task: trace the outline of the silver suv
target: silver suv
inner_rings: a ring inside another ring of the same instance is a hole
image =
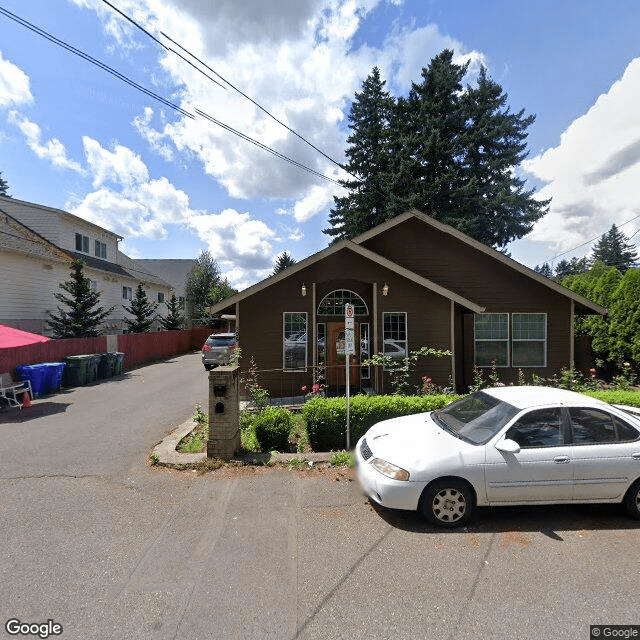
[[[221,333],[219,334],[213,334],[208,337],[202,348],[202,363],[207,371],[216,366],[229,364],[237,347],[237,339],[235,333]]]

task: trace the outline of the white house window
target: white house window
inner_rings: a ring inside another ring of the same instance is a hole
[[[79,233],[75,233],[75,245],[76,251],[82,252],[88,254],[90,250],[89,238]]]
[[[164,303],[165,299],[165,294],[162,292],[158,292],[157,297],[158,303]]]
[[[547,335],[547,313],[512,313],[512,367],[546,367]]]
[[[509,315],[504,313],[475,314],[474,330],[475,352],[475,364],[480,367],[491,367],[495,363],[495,367],[509,367]]]
[[[185,307],[185,297],[181,296],[179,296],[178,299],[178,305],[180,309],[184,309]]]
[[[326,323],[318,323],[317,326],[317,365],[324,366],[326,362]]]
[[[368,315],[368,310],[365,302],[360,296],[352,291],[340,289],[341,290],[335,290],[325,296],[320,303],[317,310],[317,315],[325,315],[340,316],[344,317],[345,311],[345,304],[353,304],[355,315]]]
[[[107,255],[106,243],[102,242],[98,240],[95,240],[95,256],[101,258],[106,259]]]
[[[307,312],[285,312],[283,315],[283,369],[286,371],[306,371],[307,361]]]
[[[93,292],[97,292],[98,288],[97,285],[97,281],[95,280],[90,279],[89,282],[90,286],[90,290]]]
[[[402,359],[407,357],[407,316],[406,312],[383,312],[383,354],[395,359]]]
[[[132,288],[130,287],[124,287],[123,285],[122,290],[122,298],[128,300],[132,300]]]

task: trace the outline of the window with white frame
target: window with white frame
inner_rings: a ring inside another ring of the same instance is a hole
[[[82,252],[88,254],[90,250],[89,237],[83,235],[79,233],[75,233],[75,245],[76,251]]]
[[[107,256],[107,252],[106,243],[102,242],[98,240],[95,240],[95,256],[104,259],[106,259]]]
[[[178,305],[180,309],[184,309],[185,307],[185,302],[186,300],[184,296],[179,296],[178,299]]]
[[[547,313],[512,313],[512,367],[545,367],[547,352]]]
[[[97,292],[98,288],[98,284],[96,280],[89,279],[90,287],[91,292]]]
[[[389,356],[394,359],[402,359],[406,358],[408,354],[407,347],[407,316],[406,312],[383,312],[383,354]]]
[[[317,323],[317,364],[320,366],[324,366],[326,363],[326,323]]]
[[[361,297],[354,292],[349,290],[339,289],[331,292],[324,297],[318,306],[317,315],[327,315],[340,316],[344,317],[345,311],[345,304],[353,304],[355,315],[368,315],[367,305]]]
[[[475,364],[479,367],[492,367],[495,362],[495,367],[509,367],[509,314],[504,313],[475,314],[474,329],[475,357]]]
[[[122,289],[122,298],[128,300],[132,300],[132,288],[123,286]]]
[[[158,303],[164,303],[165,301],[165,294],[162,292],[158,292],[157,295],[157,299]]]
[[[283,369],[286,371],[306,371],[307,361],[307,312],[283,312]]]

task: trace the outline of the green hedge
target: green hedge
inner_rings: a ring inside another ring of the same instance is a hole
[[[350,399],[350,410],[351,444],[355,445],[357,441],[371,426],[380,421],[400,416],[425,412],[441,408],[460,397],[452,395],[404,396],[368,396],[358,395]],[[306,423],[311,446],[314,451],[327,451],[345,448],[346,440],[346,401],[344,397],[337,398],[315,398],[304,405],[302,413]]]
[[[621,404],[636,407],[640,407],[640,392],[636,391],[620,390],[606,390],[602,391],[583,391],[584,394],[611,404]]]
[[[254,419],[253,426],[258,441],[263,452],[269,452],[273,450],[284,452],[289,451],[289,438],[293,422],[292,413],[284,408],[272,407],[267,407],[258,413]]]

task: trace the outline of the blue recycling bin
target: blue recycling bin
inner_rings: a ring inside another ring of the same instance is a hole
[[[44,393],[48,394],[52,394],[60,391],[63,373],[66,364],[63,362],[53,362],[51,363],[42,363],[40,366],[44,368]]]
[[[16,367],[16,373],[19,381],[30,381],[34,397],[41,397],[45,392],[45,367],[38,365],[21,365]]]

